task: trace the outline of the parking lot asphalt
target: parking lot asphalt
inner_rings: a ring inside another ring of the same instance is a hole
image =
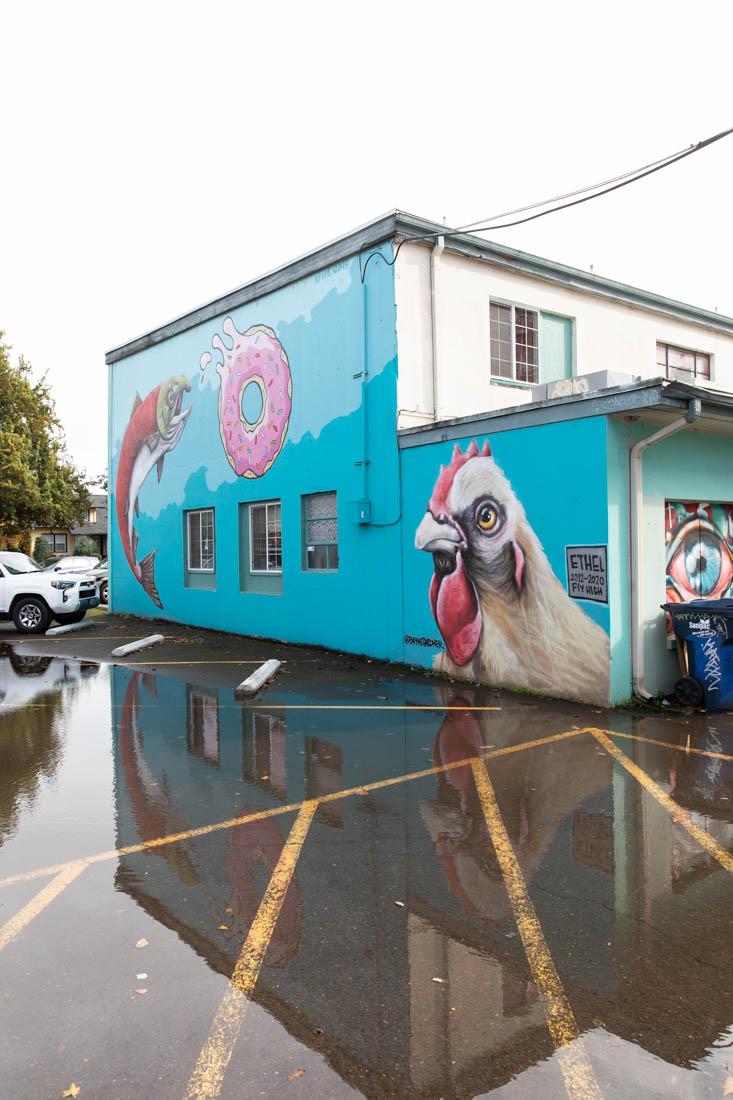
[[[3,624],[0,639],[0,1097],[41,1098],[374,1097],[719,1097],[733,1093],[733,955],[730,947],[733,853],[733,717],[606,711],[439,680],[408,669],[307,649],[100,614],[88,630],[23,640]],[[270,656],[284,662],[276,679],[249,702],[236,701],[233,687]],[[166,640],[115,664],[109,655],[116,645],[160,630]]]

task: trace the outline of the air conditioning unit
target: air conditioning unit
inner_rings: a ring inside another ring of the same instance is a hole
[[[540,402],[580,394],[620,387],[627,387],[641,380],[641,376],[612,371],[597,371],[589,374],[569,377],[531,387],[532,402]]]

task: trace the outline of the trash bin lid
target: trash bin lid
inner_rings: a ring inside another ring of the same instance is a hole
[[[696,611],[721,615],[725,618],[733,618],[733,599],[728,598],[714,600],[706,599],[699,599],[680,603],[674,602],[662,604],[661,608],[673,615],[674,613]]]

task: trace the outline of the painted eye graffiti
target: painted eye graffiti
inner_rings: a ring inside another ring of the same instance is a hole
[[[484,502],[477,508],[476,519],[478,527],[485,532],[490,532],[494,530],[498,524],[499,520],[499,515],[498,510],[494,504],[490,502]]]
[[[673,541],[667,552],[667,577],[683,601],[701,598],[720,598],[726,594],[733,583],[733,562],[729,548],[714,528],[709,528],[705,523],[695,522],[686,526]]]

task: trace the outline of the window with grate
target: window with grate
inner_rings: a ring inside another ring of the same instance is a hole
[[[693,382],[697,379],[710,379],[710,355],[658,342],[657,347],[657,365],[662,368],[666,379]]]
[[[330,491],[303,496],[304,540],[304,564],[306,569],[315,570],[337,570],[339,563],[338,539],[337,496],[336,491]]]
[[[194,572],[215,572],[215,545],[214,508],[187,512],[188,548],[188,570]]]
[[[250,505],[250,568],[252,573],[282,573],[282,545],[281,504],[279,500]]]
[[[510,304],[490,302],[490,351],[492,376],[525,383],[537,383],[539,379],[539,315],[537,311]]]

